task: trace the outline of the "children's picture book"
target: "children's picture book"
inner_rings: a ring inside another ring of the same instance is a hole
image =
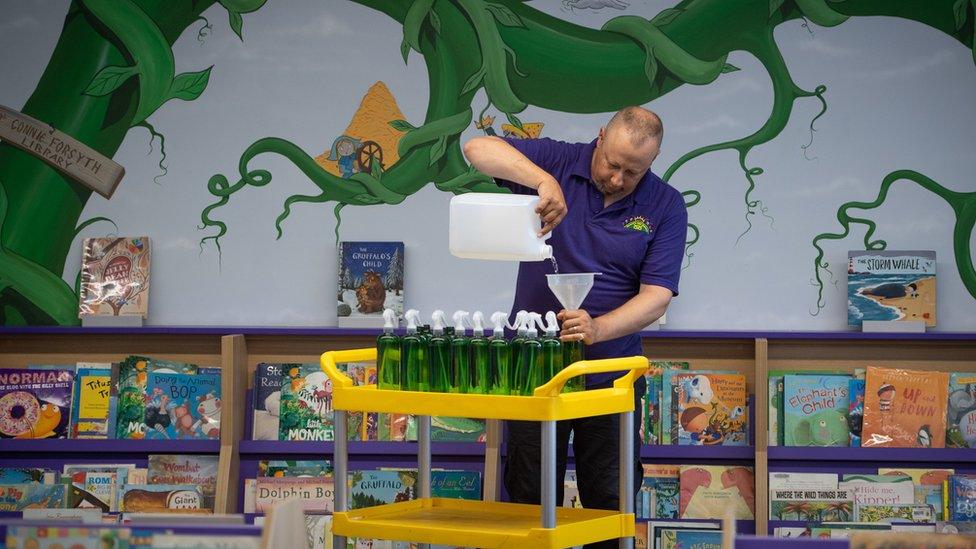
[[[650,487],[653,504],[648,506],[652,514],[647,518],[671,519],[675,519],[679,518],[680,508],[680,482],[679,478],[659,477],[644,477],[644,485]]]
[[[333,543],[331,531],[331,515],[321,514],[313,514],[307,513],[305,516],[305,522],[307,534],[307,540],[306,545],[307,549],[333,549]]]
[[[431,441],[476,442],[486,442],[485,425],[485,421],[481,419],[464,418],[441,416],[431,416]]]
[[[446,470],[444,471],[431,471],[431,497],[475,500],[481,500],[481,473],[477,471]]]
[[[337,317],[338,327],[382,327],[384,323],[382,315],[384,309],[389,308],[394,310],[398,318],[402,318],[404,311],[404,242],[340,242],[338,249],[338,296]]]
[[[883,321],[923,321],[928,328],[936,325],[936,255],[934,251],[911,251],[873,250],[873,251],[849,251],[848,286],[848,325],[860,327],[864,320]]]
[[[76,369],[73,389],[71,423],[72,429],[71,438],[88,439],[105,439],[108,435],[108,418],[112,363],[79,363]]]
[[[173,374],[196,374],[199,369],[196,365],[132,355],[125,358],[118,366],[117,386],[112,388],[117,394],[113,412],[110,396],[110,416],[114,418],[116,438],[123,439],[144,439],[146,434],[146,407],[148,374],[154,372]],[[113,377],[116,369],[113,365]]]
[[[221,383],[220,376],[215,374],[193,374],[163,373],[156,371],[148,374],[147,390],[148,402],[145,409],[145,438],[170,440],[181,439],[219,439],[220,432],[221,398]]]
[[[755,507],[754,486],[754,475],[752,467],[734,466],[682,465],[680,471],[680,519],[706,519],[723,517],[726,509],[730,507],[734,510],[735,518],[743,520],[751,520],[754,516]]]
[[[976,475],[954,475],[948,480],[949,498],[949,518],[953,521],[976,521]]]
[[[252,440],[278,440],[281,392],[283,373],[298,365],[294,364],[268,363],[258,363],[254,374],[252,398],[253,402],[252,431]]]
[[[46,484],[54,484],[57,478],[57,473],[43,468],[21,467],[0,467],[0,484],[16,484],[34,482]]]
[[[204,497],[199,487],[192,484],[166,485],[160,484],[126,484],[121,489],[121,498],[120,511],[127,513],[159,513],[174,512],[178,513],[197,512],[207,512],[204,506]]]
[[[126,469],[96,468],[87,469],[77,470],[70,475],[72,488],[71,499],[73,504],[77,499],[77,507],[96,507],[103,508],[109,512],[118,512],[118,488],[127,482],[127,473]],[[98,500],[98,503],[91,501],[92,497]]]
[[[332,476],[333,470],[331,462],[327,460],[261,460],[258,464],[258,471],[257,476],[262,477],[323,477]]]
[[[199,485],[204,498],[203,503],[203,509],[214,509],[218,465],[218,455],[183,455],[155,454],[148,456],[148,483],[168,485],[188,484]]]
[[[20,511],[30,508],[64,508],[65,492],[65,484],[59,484],[19,483],[21,484],[8,484],[0,485],[0,512]]]
[[[850,378],[849,383],[849,404],[847,420],[850,436],[849,438],[851,447],[860,447],[863,420],[865,385],[865,379]]]
[[[768,376],[767,393],[768,410],[767,419],[767,434],[768,446],[782,446],[781,435],[782,430],[781,423],[785,419],[780,416],[783,409],[782,397],[783,393],[783,375],[775,375],[771,371]]]
[[[378,427],[377,440],[384,441],[401,441],[416,440],[416,417],[407,414],[385,413],[380,413],[378,417],[379,426]]]
[[[334,508],[334,477],[330,476],[302,477],[289,477],[257,477],[255,484],[255,512],[264,513],[273,505],[290,498],[301,498],[303,509],[307,510],[326,512],[332,512]]]
[[[673,549],[683,549],[687,548],[704,549],[722,549],[722,535],[720,531],[706,530],[690,530],[665,530],[662,539],[662,548]],[[673,543],[670,541],[671,537],[669,532],[674,532]]]
[[[928,504],[916,504],[866,505],[855,504],[855,521],[873,523],[899,523],[903,522],[916,523],[932,523],[936,521],[934,510]]]
[[[689,372],[690,377],[680,375],[673,379],[677,381],[672,401],[672,422],[677,428],[677,444],[682,445],[711,445],[744,446],[748,443],[747,421],[748,419],[746,385],[744,374],[717,374]]]
[[[771,492],[775,490],[795,490],[818,491],[827,491],[836,490],[838,486],[838,477],[836,473],[815,473],[781,472],[769,472],[768,488]]]
[[[784,408],[784,441],[786,446],[848,446],[850,441],[847,417],[849,406],[849,376],[823,375],[785,375],[784,380],[783,404]]]
[[[878,468],[878,475],[890,475],[909,476],[913,481],[915,493],[915,504],[928,504],[934,509],[936,520],[944,520],[943,484],[955,473],[954,469],[928,469],[906,468]]]
[[[96,315],[132,315],[147,316],[150,284],[150,242],[148,236],[134,237],[118,237],[88,238],[84,239],[80,279],[79,316]]]
[[[696,522],[662,521],[652,520],[647,523],[647,547],[650,549],[660,549],[666,541],[673,544],[675,533],[679,531],[699,531],[718,530],[720,526],[718,523],[702,522]]]
[[[854,498],[853,493],[843,489],[825,490],[797,489],[778,489],[770,491],[770,512],[769,519],[774,520],[789,520],[819,522],[828,521],[848,521],[852,520],[854,509]]]
[[[663,370],[689,370],[689,362],[663,361],[650,361],[649,370],[645,375],[646,383],[646,390],[641,402],[642,412],[641,437],[645,444],[662,444],[661,431],[661,411],[663,384]]]
[[[294,364],[284,373],[281,389],[279,428],[279,440],[330,441],[334,440],[334,429],[332,415],[332,383],[318,363]]]
[[[74,370],[59,369],[1,368],[0,373],[0,438],[38,439],[43,438],[66,439],[70,432],[70,423]]]
[[[865,447],[922,447],[943,448],[945,444],[947,403],[949,376],[945,372],[892,369],[871,366],[866,369],[864,413],[861,445]]]
[[[848,474],[844,476],[838,486],[840,490],[849,490],[854,496],[855,503],[861,505],[878,505],[915,504],[915,492],[913,480],[908,476]]]
[[[976,448],[976,373],[955,372],[950,374],[947,419],[946,447],[961,448]]]
[[[355,471],[350,474],[350,509],[356,509],[412,500],[417,497],[416,491],[417,475],[416,470],[378,470],[374,471]]]

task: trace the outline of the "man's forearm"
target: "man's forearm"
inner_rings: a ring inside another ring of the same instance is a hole
[[[599,337],[601,342],[625,336],[641,330],[662,316],[666,311],[671,299],[671,291],[665,288],[657,286],[643,286],[641,291],[635,296],[619,307],[595,319],[600,331]]]
[[[477,170],[489,176],[506,180],[534,189],[538,189],[539,185],[546,181],[551,180],[552,176],[531,161],[519,151],[500,138],[493,136],[483,136],[472,139],[465,143],[463,150],[466,157]]]

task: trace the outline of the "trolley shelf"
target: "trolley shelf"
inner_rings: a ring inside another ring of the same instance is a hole
[[[557,527],[553,529],[540,528],[540,506],[508,503],[487,502],[438,498],[429,498],[336,513],[333,518],[333,534],[349,537],[376,537],[380,532],[382,537],[397,540],[408,540],[424,543],[491,548],[564,548],[608,539],[633,536],[635,528],[634,514],[621,514],[617,511],[565,508],[556,508]]]

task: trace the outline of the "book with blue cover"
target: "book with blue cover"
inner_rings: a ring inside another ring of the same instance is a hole
[[[448,471],[431,471],[431,497],[475,500],[481,500],[481,475],[479,471],[446,470]]]
[[[66,485],[61,484],[20,483],[22,484],[12,484],[0,485],[0,512],[20,511],[29,508],[64,508],[65,490]]]
[[[219,375],[211,374],[196,374],[162,373],[157,371],[148,373],[147,389],[148,401],[145,410],[145,439],[219,439],[220,425],[221,380]]]
[[[949,516],[951,521],[976,521],[976,475],[957,475],[950,476],[948,481],[949,495]]]
[[[74,369],[33,368],[2,368],[0,372],[0,439],[8,438],[35,439],[45,438],[66,439],[70,432],[70,420]]]
[[[382,327],[384,323],[382,315],[384,309],[389,308],[394,310],[398,318],[402,318],[404,311],[404,242],[340,242],[338,248],[338,292],[337,323],[339,327]]]
[[[357,509],[411,500],[416,498],[416,492],[417,472],[409,470],[377,470],[373,471],[355,471],[350,474],[350,509]]]
[[[850,435],[847,419],[850,405],[849,394],[850,376],[830,375],[785,375],[784,380],[784,441],[786,446],[850,446]]]
[[[863,421],[865,380],[852,378],[849,381],[849,397],[848,420],[849,438],[851,447],[861,447],[861,433]]]
[[[110,395],[110,421],[115,423],[115,439],[144,439],[146,435],[146,410],[148,374],[155,372],[173,374],[195,374],[199,371],[197,365],[133,355],[125,358],[118,366],[118,374],[116,378],[114,365],[112,370],[113,382],[116,386],[111,388],[116,393],[114,404]]]
[[[976,448],[976,373],[966,372],[955,372],[950,374],[947,419],[946,447],[957,448]]]

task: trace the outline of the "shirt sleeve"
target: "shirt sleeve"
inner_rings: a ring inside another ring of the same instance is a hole
[[[501,138],[524,155],[531,161],[548,173],[553,174],[561,163],[567,162],[567,158],[575,158],[574,153],[570,144],[548,138],[521,139],[515,138]],[[504,179],[496,178],[496,183],[511,190],[515,194],[521,194],[536,195],[536,190]]]
[[[655,234],[642,263],[640,281],[643,284],[660,286],[671,290],[674,296],[678,295],[678,286],[685,249],[688,217],[686,208],[680,194],[676,193],[677,197],[669,213],[655,230]]]

